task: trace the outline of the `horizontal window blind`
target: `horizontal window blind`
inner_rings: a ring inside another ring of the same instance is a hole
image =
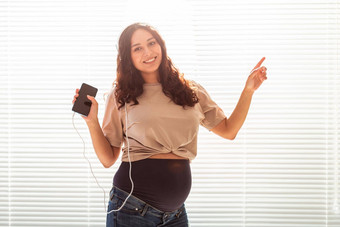
[[[190,226],[281,227],[334,227],[340,225],[339,177],[339,108],[340,104],[339,41],[339,0],[231,1],[214,0],[158,1],[82,1],[78,0],[62,1],[0,1],[0,180],[0,226],[105,226],[105,216],[104,193],[97,185],[83,156],[83,145],[72,125],[72,101],[75,89],[85,82],[98,88],[99,118],[101,122],[104,111],[104,95],[110,88],[115,78],[116,62],[116,45],[121,31],[128,25],[137,21],[149,23],[157,28],[167,44],[168,52],[174,63],[189,79],[193,79],[202,84],[229,117],[236,105],[249,73],[262,57],[267,57],[263,64],[268,68],[268,78],[254,95],[247,119],[235,140],[231,141],[220,138],[204,128],[200,128],[198,144],[198,156],[191,164],[193,179],[192,189],[186,203]],[[85,152],[101,185],[106,191],[106,203],[114,174],[120,164],[120,160],[107,170],[99,163],[94,152],[88,130],[83,119],[76,115],[75,124],[85,141],[86,147]]]

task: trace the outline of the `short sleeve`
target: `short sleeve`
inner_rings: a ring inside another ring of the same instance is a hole
[[[111,89],[111,90],[108,95],[106,100],[104,118],[103,116],[102,130],[104,135],[112,146],[117,147],[121,147],[123,142],[123,127],[121,119],[121,114],[119,109],[118,111],[118,108],[115,97],[114,93],[114,89]]]
[[[202,110],[203,115],[204,113],[204,117],[201,121],[200,124],[204,127],[208,129],[209,131],[215,127],[217,125],[223,120],[226,118],[226,117],[223,111],[211,98],[207,91],[199,84],[195,82],[196,83],[194,83],[197,88],[197,93],[199,100],[199,104]]]

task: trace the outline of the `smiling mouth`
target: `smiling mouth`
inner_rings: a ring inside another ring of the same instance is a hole
[[[151,63],[155,61],[157,57],[158,56],[155,57],[150,59],[146,61],[143,61],[143,63]]]

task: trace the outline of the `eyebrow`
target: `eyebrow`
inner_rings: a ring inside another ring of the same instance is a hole
[[[133,44],[131,47],[131,48],[135,46],[140,45],[140,43],[135,43],[137,44]],[[153,39],[154,39],[156,38],[152,37],[148,39],[147,38],[147,42]]]

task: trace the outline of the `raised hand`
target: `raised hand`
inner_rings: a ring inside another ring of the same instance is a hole
[[[90,110],[90,111],[87,117],[85,116],[81,116],[86,122],[87,124],[92,123],[94,123],[98,121],[97,114],[98,116],[98,104],[94,97],[90,96],[87,96],[87,97],[92,103]],[[72,102],[74,104],[79,95],[79,90],[77,87],[76,91],[76,95],[75,93],[74,98]]]
[[[267,68],[264,66],[261,67],[261,65],[265,59],[265,57],[263,57],[253,69],[250,73],[250,74],[246,82],[246,84],[245,89],[249,90],[253,92],[258,89],[263,82],[263,81],[267,79],[267,72],[266,74]]]

